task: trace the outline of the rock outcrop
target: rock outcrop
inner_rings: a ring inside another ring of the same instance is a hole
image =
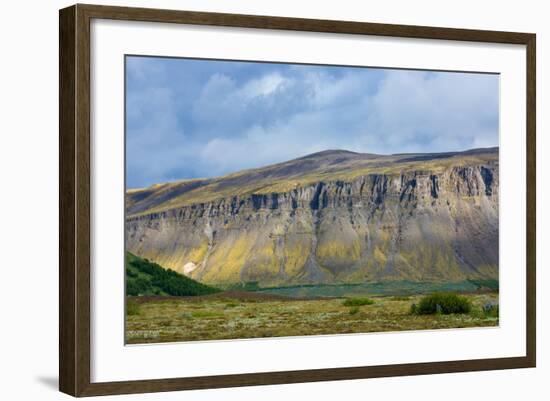
[[[498,150],[492,149],[481,158],[464,158],[461,154],[435,158],[401,157],[391,162],[392,170],[351,175],[349,179],[332,178],[330,174],[322,179],[296,184],[289,190],[278,192],[255,191],[251,193],[219,197],[211,201],[189,204],[161,211],[143,212],[128,216],[126,222],[126,238],[127,250],[205,283],[222,284],[257,282],[262,286],[347,282],[351,283],[390,280],[435,281],[457,281],[482,278],[498,278],[499,233],[498,204],[499,185]],[[136,200],[131,198],[129,204],[134,205]]]

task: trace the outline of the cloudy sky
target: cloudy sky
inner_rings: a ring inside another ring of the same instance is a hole
[[[497,75],[302,65],[141,57],[131,56],[126,59],[126,142],[127,186],[133,188],[179,179],[217,176],[242,169],[276,163],[326,149],[339,149],[382,154],[413,152],[434,152],[462,150],[479,147],[498,146],[498,112],[499,92]]]

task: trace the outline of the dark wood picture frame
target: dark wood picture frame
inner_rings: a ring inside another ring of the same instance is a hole
[[[79,4],[60,10],[59,19],[59,43],[60,47],[59,94],[60,155],[59,176],[59,222],[60,226],[59,249],[60,262],[59,269],[59,391],[75,396],[84,396],[181,390],[367,378],[502,369],[536,367],[536,274],[535,270],[536,232],[535,98],[536,61],[535,56],[536,34],[365,23],[355,22],[196,12],[86,5]],[[94,18],[103,19],[187,24],[367,35],[515,44],[526,45],[527,97],[527,160],[526,295],[526,356],[516,357],[323,369],[129,381],[92,383],[90,379],[90,166],[90,21]]]

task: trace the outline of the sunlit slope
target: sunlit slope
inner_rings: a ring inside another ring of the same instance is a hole
[[[129,191],[127,195],[127,247],[129,251],[206,283],[219,284],[257,282],[262,286],[308,283],[369,282],[386,280],[439,281],[459,281],[467,279],[498,279],[498,148],[490,148],[457,153],[379,156],[342,151],[326,151],[272,166],[239,172],[219,178],[162,184],[145,189]]]

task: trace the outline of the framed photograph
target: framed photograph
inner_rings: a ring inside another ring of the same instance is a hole
[[[60,391],[76,396],[132,393],[534,367],[536,362],[535,267],[535,34],[274,17],[81,5],[60,10]]]

